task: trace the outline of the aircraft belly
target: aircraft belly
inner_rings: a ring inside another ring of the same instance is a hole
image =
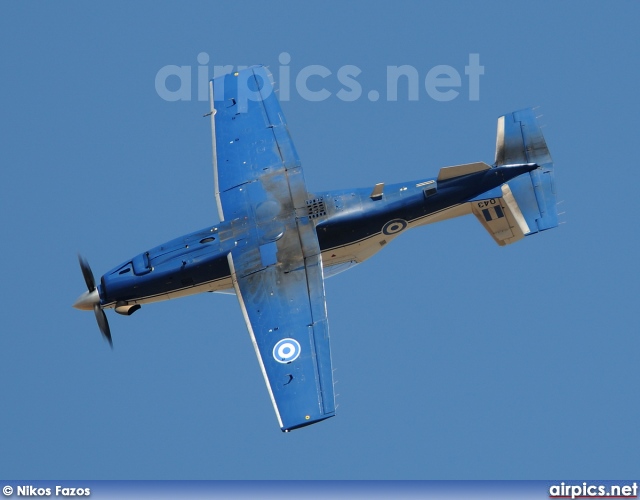
[[[320,228],[319,237],[322,232],[323,238],[319,238],[322,245],[322,253],[323,265],[327,268],[351,262],[360,263],[371,257],[383,248],[400,234],[408,229],[433,223],[469,214],[471,210],[469,203],[461,203],[409,220],[403,219],[390,214],[386,218],[386,223],[382,224],[380,222],[374,223],[381,227],[381,231],[355,241],[343,243],[340,236],[350,233],[346,224],[341,229],[332,229],[330,225],[325,225]],[[341,234],[335,239],[332,234],[334,231]],[[331,242],[342,242],[332,247]],[[354,225],[362,222],[354,221]],[[334,272],[329,275],[338,274]]]
[[[178,298],[205,292],[217,292],[234,294],[232,281],[230,276],[193,286],[153,296],[127,301],[130,304],[144,304],[151,303]],[[115,304],[110,305],[114,306]]]

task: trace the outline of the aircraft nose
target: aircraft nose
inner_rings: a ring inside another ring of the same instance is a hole
[[[90,292],[88,291],[79,296],[75,303],[73,305],[74,308],[81,310],[94,310],[94,305],[99,304],[100,300],[99,294],[97,289],[94,290]]]

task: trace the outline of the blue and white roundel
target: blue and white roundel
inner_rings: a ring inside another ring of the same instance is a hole
[[[407,227],[407,222],[402,219],[395,219],[388,222],[383,226],[382,230],[383,234],[388,235],[392,235],[398,233]]]
[[[286,364],[292,362],[299,357],[301,350],[300,344],[295,339],[289,338],[285,338],[276,343],[273,350],[273,357],[277,362]]]

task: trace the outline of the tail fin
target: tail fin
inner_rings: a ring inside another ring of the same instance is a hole
[[[471,207],[472,211],[498,244],[502,246],[516,242],[525,236],[558,226],[558,222],[552,160],[544,138],[532,109],[525,109],[500,117],[498,123],[495,166],[506,166],[528,164],[536,164],[538,168],[514,178],[495,190],[486,193],[472,200]]]
[[[541,166],[552,163],[551,157],[541,130],[537,123],[533,108],[529,108],[511,113],[500,117],[498,121],[496,144],[496,154],[495,165],[499,166],[522,163],[535,163]]]
[[[535,115],[533,109],[526,109],[508,114],[499,118],[498,123],[495,165],[499,166],[520,163],[535,163],[540,167],[527,174],[522,175],[508,182],[508,187],[526,223],[528,231],[523,231],[525,235],[534,233],[558,226],[557,203],[554,181],[553,164],[547,145]]]

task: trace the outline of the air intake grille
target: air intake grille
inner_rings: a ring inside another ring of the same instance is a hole
[[[317,199],[307,200],[306,202],[308,210],[308,216],[312,219],[327,215],[326,214],[326,210],[324,202],[322,198],[315,198]]]

